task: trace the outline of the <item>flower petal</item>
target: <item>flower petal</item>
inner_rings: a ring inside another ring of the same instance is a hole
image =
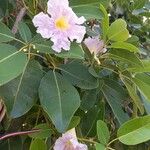
[[[79,24],[83,24],[86,20],[82,15],[81,17],[76,19],[76,24],[81,25]]]
[[[70,41],[66,38],[62,39],[60,38],[56,39],[58,38],[54,38],[50,39],[54,42],[54,46],[53,44],[52,49],[59,53],[60,51],[61,53],[61,49],[67,50],[67,52],[70,48]]]
[[[58,6],[62,8],[68,7],[69,5],[69,4],[68,0],[49,0],[47,3],[48,8],[47,11],[51,16],[53,13],[56,13],[54,12],[55,8],[58,8]]]
[[[86,28],[84,26],[74,25],[73,25],[71,29],[69,30],[71,31],[68,31],[69,38],[71,41],[76,40],[77,40],[77,43],[81,43],[81,42],[83,39],[86,32]]]
[[[76,150],[88,150],[88,149],[87,145],[79,143],[77,147],[76,146]]]
[[[51,24],[52,20],[51,19],[48,15],[43,13],[42,11],[41,13],[40,13],[35,16],[34,16],[33,20],[32,20],[35,27],[37,27],[37,33],[40,33],[43,38],[50,38],[52,34],[51,29],[52,25]]]

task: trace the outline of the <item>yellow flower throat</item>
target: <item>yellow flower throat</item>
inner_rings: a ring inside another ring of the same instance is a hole
[[[55,22],[55,24],[56,28],[62,31],[67,30],[69,28],[69,24],[66,18],[62,16],[63,17],[58,18]]]

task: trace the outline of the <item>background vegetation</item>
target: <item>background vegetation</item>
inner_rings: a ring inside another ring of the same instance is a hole
[[[0,149],[3,150],[41,150],[52,149],[54,142],[62,133],[69,129],[76,127],[77,135],[80,141],[87,144],[90,149],[102,150],[106,149],[127,150],[146,150],[150,149],[150,74],[150,33],[150,2],[146,0],[70,0],[70,5],[77,15],[86,17],[87,21],[85,25],[87,28],[87,33],[85,37],[92,36],[99,36],[105,41],[107,52],[98,56],[99,65],[92,55],[83,43],[80,45],[72,42],[70,52],[55,53],[51,48],[52,43],[48,40],[43,39],[40,35],[36,33],[36,30],[32,23],[32,18],[38,13],[42,11],[46,12],[46,0],[0,0],[0,83],[1,111],[0,120],[4,119],[0,124]],[[6,114],[4,118],[2,113],[6,109]],[[55,101],[52,101],[52,97],[55,97]],[[18,136],[13,137],[16,133]],[[79,107],[79,100],[81,102]]]

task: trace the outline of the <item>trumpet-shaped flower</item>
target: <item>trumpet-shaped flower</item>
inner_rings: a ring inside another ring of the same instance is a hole
[[[99,39],[98,37],[92,37],[94,38],[88,37],[87,40],[86,38],[84,42],[87,47],[91,53],[91,54],[94,53],[94,55],[98,55],[100,53],[105,53],[107,50],[105,47],[104,41]]]
[[[86,150],[88,149],[86,145],[84,144],[79,143],[75,137],[71,134],[67,133],[66,133],[61,136],[63,137],[58,138],[55,143],[54,148],[54,150]]]
[[[57,52],[61,52],[62,49],[67,50],[71,49],[70,48],[70,42],[73,42],[71,41],[76,40],[77,43],[80,43],[83,39],[86,32],[86,28],[83,26],[81,25],[85,22],[85,18],[83,17],[78,18],[76,14],[73,11],[71,7],[69,7],[69,3],[68,0],[49,0],[47,4],[48,5],[48,9],[47,10],[48,14],[46,14],[42,12],[36,15],[33,19],[33,23],[36,28],[37,26],[37,33],[40,33],[43,38],[50,39],[54,43],[52,47],[53,50]]]

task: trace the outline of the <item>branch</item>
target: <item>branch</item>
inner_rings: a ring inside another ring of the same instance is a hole
[[[41,131],[38,129],[30,131],[24,131],[12,133],[10,133],[0,137],[0,141],[5,139],[8,138],[20,135],[23,135],[35,133]]]
[[[15,34],[17,33],[19,21],[20,22],[24,16],[26,12],[26,8],[22,8],[18,14],[16,18],[16,20],[12,29],[12,33]]]

